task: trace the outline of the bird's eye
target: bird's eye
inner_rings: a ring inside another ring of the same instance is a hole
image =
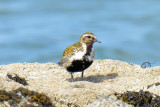
[[[91,36],[86,36],[89,38],[91,38]]]

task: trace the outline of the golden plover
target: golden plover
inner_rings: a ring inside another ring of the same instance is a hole
[[[58,63],[59,66],[64,67],[67,71],[71,73],[72,82],[73,80],[74,82],[73,73],[76,72],[82,72],[82,76],[81,74],[82,80],[83,78],[84,70],[90,66],[93,62],[94,58],[94,53],[93,44],[94,42],[98,42],[101,43],[101,42],[97,40],[94,34],[90,32],[87,32],[85,33],[81,36],[80,41],[66,48],[63,54],[62,58]]]

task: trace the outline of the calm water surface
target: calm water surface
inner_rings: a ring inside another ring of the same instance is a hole
[[[112,59],[125,61],[130,63],[141,64],[146,61],[152,62],[154,67],[160,65],[160,4],[160,0],[131,0],[133,1],[125,0],[81,0],[82,1],[68,0],[67,2],[64,0],[9,0],[0,0],[0,65],[13,63],[24,62],[37,62],[42,63],[53,62],[57,63],[61,58],[64,49],[68,46],[78,41],[79,41],[81,35],[85,32],[91,32],[95,33],[96,37],[102,42],[101,44],[95,43],[94,45],[96,53],[95,59]]]

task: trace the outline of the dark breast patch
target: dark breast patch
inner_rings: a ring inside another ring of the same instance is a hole
[[[72,72],[80,72],[84,70],[90,66],[93,62],[92,60],[91,62],[84,60],[76,60],[74,61],[73,61],[71,65],[67,67],[67,71]]]

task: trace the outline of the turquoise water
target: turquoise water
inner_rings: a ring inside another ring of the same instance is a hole
[[[109,59],[120,60],[125,61],[130,63],[141,64],[146,61],[153,63],[152,66],[160,65],[160,8],[160,0],[131,0],[133,1],[125,0],[82,0],[78,1],[72,0],[64,1],[66,0],[0,0],[0,65],[13,63],[26,62],[38,62],[40,63],[53,62],[57,63],[61,58],[64,49],[68,46],[78,41],[79,41],[81,35],[85,32],[93,32],[96,36],[98,40],[102,41],[101,45],[97,43],[94,45],[96,53],[95,59]]]

